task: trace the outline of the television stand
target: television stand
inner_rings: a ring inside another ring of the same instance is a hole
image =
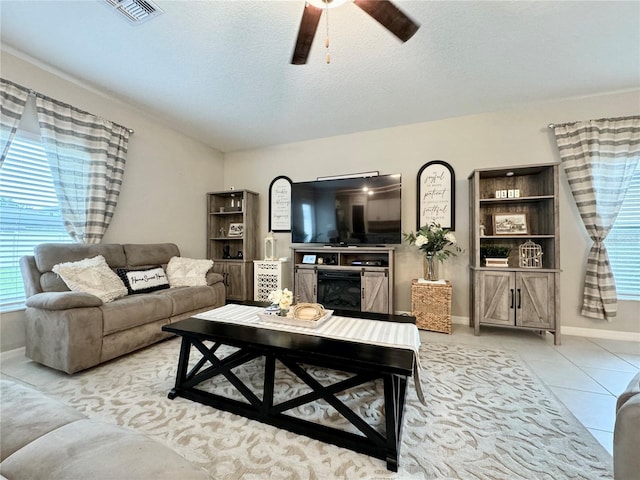
[[[294,294],[298,302],[322,303],[327,309],[341,309],[347,305],[350,310],[390,314],[394,314],[394,247],[382,246],[340,246],[297,244],[291,247],[294,272]],[[342,295],[335,294],[342,291]]]

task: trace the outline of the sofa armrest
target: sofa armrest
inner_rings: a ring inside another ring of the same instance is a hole
[[[82,292],[47,292],[35,294],[27,299],[25,303],[27,307],[36,308],[47,310],[64,310],[76,308],[98,307],[104,304],[101,299],[93,295]]]
[[[37,268],[34,256],[22,256],[19,260],[19,264],[23,280],[26,297],[29,297],[35,294],[42,292],[39,281],[40,281],[40,273]]]
[[[638,372],[629,383],[625,390],[617,397],[616,412],[628,401],[632,398],[636,396],[640,397],[640,372]]]
[[[206,277],[206,281],[208,286],[211,286],[224,280],[222,275],[218,273],[213,272],[213,270],[211,270],[207,272]]]
[[[638,446],[640,443],[640,394],[631,397],[619,408],[617,412],[614,430],[613,448],[614,480],[640,480],[640,457],[638,454]]]

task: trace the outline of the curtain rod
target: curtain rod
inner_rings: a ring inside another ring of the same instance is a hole
[[[51,100],[57,103],[73,109],[81,113],[85,114],[94,115],[94,114],[82,110],[69,104],[51,98],[36,91],[32,89],[28,89],[29,95],[42,98]],[[126,127],[115,122],[110,122],[128,131],[131,135],[135,133],[133,129]]]
[[[589,121],[598,121],[611,120],[609,121],[616,120],[624,120],[640,118],[640,117],[636,116],[628,116],[624,117],[608,118],[603,118],[592,120],[586,120]],[[553,129],[557,127],[562,127],[575,124],[581,122],[579,121],[575,121],[571,122],[561,123],[559,124],[551,123],[546,126],[550,129]]]

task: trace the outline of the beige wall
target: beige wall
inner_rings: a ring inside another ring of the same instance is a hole
[[[162,125],[143,113],[101,94],[64,78],[46,66],[39,66],[2,50],[0,72],[3,77],[51,97],[134,129],[136,133],[130,137],[126,171],[118,205],[111,224],[102,241],[110,243],[174,242],[185,256],[202,257],[206,256],[206,211],[205,192],[222,189],[224,159],[222,153]],[[0,320],[0,349],[5,350],[24,345],[23,311],[4,314]]]
[[[512,110],[347,135],[248,151],[223,154],[167,127],[128,106],[52,72],[52,68],[39,66],[3,51],[0,64],[0,75],[52,97],[135,129],[130,144],[126,175],[115,217],[104,238],[104,242],[176,242],[185,256],[205,256],[205,193],[230,187],[251,189],[260,193],[260,236],[267,234],[268,185],[276,175],[287,175],[294,181],[312,180],[319,176],[378,170],[382,173],[401,173],[403,177],[403,231],[415,230],[416,213],[416,175],[420,167],[430,160],[440,159],[452,164],[456,174],[456,235],[464,248],[468,249],[468,199],[467,176],[475,168],[559,161],[552,134],[546,127],[547,123],[636,114],[640,101],[640,91],[550,102]],[[579,316],[584,268],[589,242],[567,186],[566,177],[561,174],[561,213],[562,321],[564,326],[610,332],[630,332],[640,339],[639,302],[619,302],[619,317],[609,324]],[[421,261],[415,249],[402,244],[397,250],[395,290],[398,310],[410,311],[410,280],[421,275]],[[463,254],[446,262],[441,269],[441,276],[452,280],[454,285],[453,316],[468,316],[468,257]],[[23,312],[10,312],[0,318],[0,349],[4,350],[24,345]],[[289,234],[277,234],[279,256],[289,256]]]
[[[416,175],[422,165],[437,158],[451,163],[456,175],[456,235],[461,246],[468,252],[468,195],[467,176],[476,168],[555,162],[560,162],[552,133],[547,127],[548,123],[636,114],[640,99],[640,91],[635,91],[537,104],[512,110],[366,132],[247,151],[225,154],[225,185],[254,190],[260,193],[260,235],[266,235],[268,223],[268,185],[275,176],[287,174],[294,182],[313,180],[319,176],[378,170],[382,173],[401,173],[403,178],[402,223],[404,232],[416,229]],[[634,333],[629,336],[640,340],[639,302],[620,301],[618,318],[610,323],[589,319],[579,315],[584,267],[590,243],[573,202],[565,176],[562,171],[560,203],[561,245],[561,294],[562,322],[564,327],[595,329]],[[422,273],[420,257],[415,248],[403,245],[397,248],[396,277],[396,308],[401,311],[410,311],[410,281]],[[454,285],[453,300],[453,316],[468,317],[468,255],[463,254],[447,261],[440,269],[441,277],[450,279]],[[289,256],[289,234],[277,234],[279,256]]]

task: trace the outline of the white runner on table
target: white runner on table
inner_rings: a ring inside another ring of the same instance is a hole
[[[420,380],[420,371],[419,356],[420,338],[418,329],[415,324],[383,321],[337,316],[332,316],[317,328],[312,328],[282,324],[268,321],[264,319],[257,314],[264,312],[264,307],[230,304],[195,315],[194,317],[200,319],[276,330],[368,344],[372,344],[413,350],[415,354],[414,371],[414,381],[418,396],[423,404],[425,403]]]

